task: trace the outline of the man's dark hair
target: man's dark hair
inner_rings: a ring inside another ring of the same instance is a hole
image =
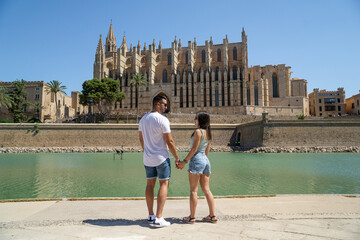
[[[161,101],[166,100],[168,99],[164,96],[162,95],[158,95],[154,97],[153,102],[153,109],[155,107],[158,102],[163,102]]]

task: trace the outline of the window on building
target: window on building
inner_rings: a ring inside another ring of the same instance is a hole
[[[320,113],[320,116],[322,116],[322,113]]]
[[[215,81],[218,81],[219,79],[219,67],[217,67],[215,73]]]
[[[220,62],[221,62],[221,51],[219,48],[217,51],[217,61]]]
[[[319,109],[320,112],[322,112],[322,106],[320,106]]]
[[[357,100],[357,106],[359,106],[359,100]]]
[[[320,98],[319,101],[320,104],[322,102]]]
[[[164,83],[168,83],[167,75],[167,71],[165,70],[163,71],[163,75],[162,82]]]
[[[200,68],[199,70],[197,80],[197,82],[200,82],[201,80]]]
[[[352,104],[352,109],[356,108],[355,107],[355,104],[353,102]]]
[[[336,111],[336,106],[325,106],[325,111]]]
[[[219,106],[219,91],[217,86],[215,89],[215,106]]]
[[[341,111],[341,106],[338,106],[338,111]]]
[[[340,103],[340,98],[336,99],[338,100],[338,103]]]
[[[185,54],[186,64],[188,64],[188,52],[187,50]]]
[[[238,76],[237,68],[235,65],[233,68],[233,80],[237,80],[237,74]]]
[[[237,49],[235,46],[233,49],[233,60],[237,60]]]
[[[37,91],[39,91],[41,89],[38,87],[34,89]]]
[[[171,65],[172,60],[172,56],[171,53],[168,53],[168,65]]]
[[[259,105],[258,102],[258,88],[257,85],[254,89],[255,104],[255,105]]]
[[[334,98],[325,98],[324,101],[325,103],[330,104],[337,102],[336,101],[336,99]]]
[[[250,88],[247,88],[247,105],[250,105]]]
[[[35,97],[36,100],[40,99],[40,94],[36,94]]]
[[[205,63],[205,58],[206,60],[205,54],[205,50],[202,50],[201,55],[202,59],[202,63]]]
[[[279,97],[278,84],[278,78],[276,73],[273,73],[272,77],[273,91],[273,96],[274,98],[278,98]]]

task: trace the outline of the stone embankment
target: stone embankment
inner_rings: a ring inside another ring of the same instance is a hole
[[[239,148],[233,148],[226,146],[215,146],[211,148],[211,152],[235,152],[258,153],[328,153],[345,152],[349,152],[360,153],[360,147],[358,146],[349,147],[345,146],[343,147],[339,146],[335,147],[261,147],[249,149]],[[142,151],[140,147],[125,147],[121,148],[111,147],[4,147],[0,149],[0,154],[3,153],[104,153],[109,152],[107,153],[126,152],[140,152]],[[177,152],[185,152],[189,151],[189,147],[177,147]]]
[[[328,153],[347,152],[351,152],[358,153],[360,152],[360,148],[359,146],[347,147],[349,146],[340,147],[342,146],[337,146],[335,147],[262,147],[254,148],[246,151],[244,152],[255,153]]]

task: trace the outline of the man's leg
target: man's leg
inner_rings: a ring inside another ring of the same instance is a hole
[[[154,189],[156,181],[156,178],[151,178],[153,179],[147,179],[147,184],[145,193],[147,206],[148,207],[149,215],[154,215],[153,207],[154,201]]]
[[[169,183],[169,180],[159,180],[160,186],[157,198],[157,209],[156,216],[157,218],[161,218],[163,213],[163,210],[165,203],[167,195]]]

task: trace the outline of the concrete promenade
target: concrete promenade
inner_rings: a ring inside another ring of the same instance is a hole
[[[18,202],[0,202],[0,239],[94,239],[98,240],[149,239],[303,239],[360,239],[360,196],[330,195],[278,195],[270,197],[221,198],[215,198],[216,212],[220,222],[214,224],[201,222],[201,218],[208,214],[206,200],[202,199],[198,200],[197,220],[196,224],[183,224],[180,219],[189,214],[188,199],[169,199],[165,204],[164,217],[173,224],[169,228],[155,229],[148,226],[145,200],[87,200],[71,201],[64,199],[60,201]]]

